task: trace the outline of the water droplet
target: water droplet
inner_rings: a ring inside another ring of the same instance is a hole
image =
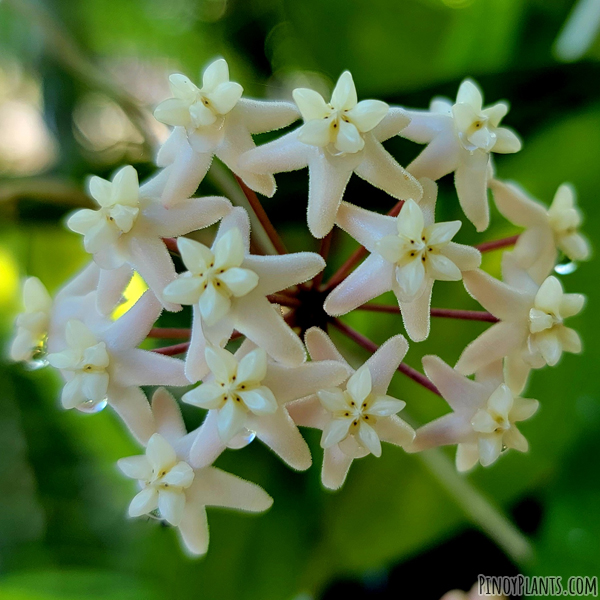
[[[106,398],[102,400],[97,402],[92,401],[88,401],[81,405],[77,407],[78,411],[88,414],[95,414],[101,412],[107,406],[108,402]]]
[[[563,275],[567,275],[572,273],[576,270],[578,266],[576,262],[570,261],[568,262],[560,263],[556,265],[554,269],[557,274]]]
[[[25,363],[26,368],[30,370],[36,370],[44,367],[48,365],[46,346],[46,338],[44,337],[38,344],[33,351],[31,359]]]
[[[254,440],[256,436],[256,432],[249,430],[245,429],[235,436],[230,441],[227,445],[228,448],[233,449],[239,449],[243,448],[247,446]]]

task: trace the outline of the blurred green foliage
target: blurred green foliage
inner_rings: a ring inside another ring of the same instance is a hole
[[[321,453],[316,432],[306,432],[316,464],[305,474],[292,473],[260,444],[222,455],[217,465],[262,485],[275,499],[274,507],[263,517],[209,510],[211,544],[207,557],[191,562],[179,549],[175,532],[152,522],[124,518],[133,489],[115,470],[116,459],[139,451],[110,412],[90,416],[57,409],[58,380],[53,373],[0,364],[0,597],[4,600],[182,598],[264,600],[293,598],[302,591],[317,593],[335,578],[388,568],[462,531],[468,520],[420,459],[389,446],[380,460],[370,456],[354,463],[344,490],[334,494],[322,491],[319,480]],[[571,0],[205,0],[85,0],[49,0],[42,3],[93,58],[107,67],[128,60],[160,67],[160,74],[179,68],[193,77],[207,60],[220,53],[229,60],[233,76],[254,96],[268,97],[286,93],[288,82],[300,72],[318,73],[327,86],[347,67],[353,72],[360,95],[424,108],[433,94],[453,95],[461,79],[469,74],[481,82],[489,102],[506,97],[513,106],[505,122],[522,133],[526,141],[521,153],[497,159],[498,176],[516,180],[547,204],[562,181],[575,183],[586,218],[585,230],[594,243],[600,230],[600,211],[596,198],[600,181],[600,72],[598,43],[581,64],[561,65],[552,57],[551,46],[572,5]],[[537,561],[521,567],[526,574],[591,575],[600,573],[599,467],[600,395],[597,373],[600,289],[597,267],[592,261],[563,278],[566,289],[588,294],[588,309],[572,323],[584,337],[585,355],[564,357],[559,367],[534,373],[528,395],[541,400],[541,411],[522,427],[532,449],[525,456],[512,451],[491,468],[467,476],[494,502],[509,508],[526,495],[540,500],[543,518],[534,539]],[[0,204],[1,334],[6,341],[17,305],[16,278],[25,274],[39,276],[54,291],[87,260],[79,240],[60,224],[67,209],[59,202],[50,207],[25,192],[18,203]],[[86,173],[108,174],[125,155],[103,163],[76,141],[71,113],[90,89],[74,73],[51,57],[40,31],[4,2],[0,6],[0,59],[17,59],[24,72],[41,81],[46,121],[60,143],[59,158],[46,175],[73,182],[80,189]],[[278,175],[279,192],[264,204],[292,250],[317,248],[305,228],[306,174]],[[422,355],[434,353],[453,364],[463,347],[483,329],[482,324],[435,319],[429,340],[411,346],[406,362],[419,369]],[[390,392],[408,401],[407,412],[420,424],[447,412],[445,402],[398,374]],[[403,329],[398,316],[356,312],[346,321],[378,343]],[[387,211],[390,199],[354,179],[347,193],[351,202]],[[460,285],[437,284],[434,306],[477,308]],[[461,217],[450,181],[441,181],[438,209],[444,220]],[[341,233],[336,235],[329,272],[342,262],[355,244]],[[388,147],[405,164],[421,149],[397,138]],[[367,356],[346,340],[334,336],[349,359],[357,364]],[[516,232],[497,215],[485,239]],[[135,144],[127,157],[148,173],[152,167]],[[458,240],[471,243],[478,237],[466,222]],[[499,275],[499,255],[486,256],[486,268]],[[183,407],[190,427],[201,421],[197,410]],[[0,191],[15,181],[8,175],[0,179]],[[169,324],[185,325],[184,317],[169,317]]]

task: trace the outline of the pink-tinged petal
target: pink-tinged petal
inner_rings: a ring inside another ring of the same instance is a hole
[[[285,462],[292,468],[299,471],[307,470],[311,466],[312,461],[309,449],[305,441],[294,422],[285,408],[281,407],[273,415],[249,416],[248,423],[248,429],[256,432],[257,437],[270,448]]]
[[[496,279],[490,275],[480,270],[474,270],[463,273],[463,282],[468,292],[487,310],[500,319],[507,321],[522,321],[526,319],[533,300],[530,295],[522,292]]]
[[[214,250],[221,239],[221,238],[231,230],[237,228],[241,235],[245,254],[249,254],[250,236],[250,222],[247,211],[241,207],[234,207],[222,220],[214,240],[212,248]]]
[[[466,216],[475,226],[478,232],[484,231],[489,226],[489,209],[487,193],[489,154],[481,150],[475,150],[472,154],[466,151],[461,151],[460,160],[455,172],[455,184],[460,204]]]
[[[453,119],[451,115],[451,103],[446,101],[446,106],[444,112],[434,110],[434,103],[440,100],[435,98],[431,105],[432,110],[410,110],[406,111],[411,120],[407,127],[401,131],[401,136],[417,143],[426,144],[432,141],[443,133],[454,133]]]
[[[422,293],[414,300],[410,302],[400,302],[401,314],[406,331],[410,339],[416,342],[423,341],[428,337],[430,328],[430,310],[432,291],[434,281],[430,279],[426,279]],[[398,288],[395,284],[394,291],[398,297],[399,293]]]
[[[274,101],[260,101],[243,98],[238,102],[237,108],[242,114],[244,122],[251,134],[267,132],[286,127],[298,119],[300,115],[297,107],[293,104],[288,102]]]
[[[221,439],[218,432],[218,410],[211,410],[207,412],[205,419],[199,429],[198,429],[190,450],[190,463],[195,468],[202,468],[211,465],[220,455],[225,450],[226,445]]]
[[[381,121],[372,131],[373,134],[376,140],[383,142],[392,137],[396,136],[408,126],[411,120],[411,119],[407,112],[402,108],[395,106],[389,106],[387,113]]]
[[[134,497],[129,506],[129,516],[134,517],[138,517],[149,513],[158,508],[158,491],[152,487],[147,487],[142,490]]]
[[[502,182],[497,180],[493,180],[490,185],[496,206],[503,216],[516,225],[528,228],[541,225],[547,225],[547,210],[545,206],[539,202],[527,196],[525,192],[518,186],[512,183]]]
[[[501,263],[502,276],[505,284],[517,290],[527,298],[527,306],[530,307],[539,288],[539,284],[534,281],[529,273],[524,268],[515,252],[504,252]]]
[[[340,450],[337,445],[325,449],[321,476],[322,482],[325,487],[332,490],[336,490],[340,488],[345,481],[347,474],[352,463],[353,459]]]
[[[376,213],[353,205],[346,202],[342,202],[339,208],[336,219],[336,225],[345,231],[363,246],[370,252],[375,252],[379,241],[386,236],[395,236],[397,233],[396,222],[396,218]]]
[[[274,500],[259,486],[234,475],[213,467],[209,467],[198,471],[189,493],[190,501],[201,505],[223,507],[248,512],[263,512],[269,509]]]
[[[394,282],[394,266],[377,254],[372,254],[326,297],[324,308],[327,313],[334,316],[345,314],[374,298],[392,289]]]
[[[377,395],[385,395],[395,372],[406,354],[408,348],[408,344],[404,336],[399,334],[390,338],[383,344],[378,349],[366,362],[365,365],[371,374],[372,392]]]
[[[130,265],[126,264],[117,269],[111,270],[107,270],[101,269],[98,284],[96,303],[98,311],[103,315],[110,315],[117,305],[123,301],[123,293],[129,282],[133,274],[133,270]]]
[[[374,427],[381,441],[393,444],[397,446],[404,447],[410,446],[415,438],[415,432],[412,427],[396,415],[384,418],[378,420]]]
[[[472,414],[482,406],[487,397],[486,392],[487,388],[482,384],[469,379],[447,364],[437,356],[430,355],[423,357],[422,362],[426,375],[435,385],[453,410],[458,413],[465,414]]]
[[[452,261],[461,271],[467,271],[477,269],[481,263],[481,254],[475,247],[450,242],[441,250],[442,254]]]
[[[311,395],[322,389],[338,385],[348,378],[349,371],[347,366],[334,360],[324,360],[320,361],[308,362],[292,368],[274,364],[269,365],[267,375],[261,383],[272,390],[279,404],[284,404],[291,401]]]
[[[178,386],[184,386],[189,385],[189,381],[186,377],[184,371],[184,362],[179,359],[153,352],[135,348],[119,354],[117,371],[114,378],[122,385],[155,386],[159,385]]]
[[[192,556],[204,555],[208,551],[209,537],[209,532],[206,511],[203,505],[188,500],[185,505],[183,517],[179,525],[179,530],[184,544],[186,548]],[[189,490],[186,495],[189,495]]]
[[[241,155],[238,161],[240,168],[256,173],[265,174],[293,171],[305,168],[309,162],[309,157],[314,149],[297,139],[299,128],[273,141],[253,149]]]
[[[143,211],[144,217],[153,222],[156,233],[161,237],[177,237],[210,226],[230,212],[231,204],[226,198],[215,196],[187,199],[168,209],[157,203],[151,205]]]
[[[212,153],[197,153],[187,142],[182,146],[169,170],[169,178],[165,185],[161,199],[162,203],[167,207],[174,206],[179,202],[190,198],[196,191],[200,183],[206,174],[212,161]]]
[[[317,327],[312,327],[306,331],[305,338],[305,343],[311,358],[314,361],[331,360],[335,360],[343,364],[348,368],[350,373],[353,371],[325,331]]]
[[[216,149],[215,155],[230,169],[243,180],[248,187],[268,197],[272,197],[275,193],[276,185],[273,176],[269,174],[258,174],[239,166],[239,158],[245,152],[255,148],[254,142],[243,120],[241,113],[234,108],[228,115],[225,124],[225,134],[222,142]]]
[[[394,197],[398,199],[413,199],[417,201],[422,197],[422,188],[416,179],[402,167],[395,160],[370,133],[364,135],[365,145],[363,160],[355,169],[355,174]]]
[[[173,446],[187,433],[177,401],[166,389],[161,387],[156,390],[153,395],[151,405],[157,432],[163,436],[167,442]]]
[[[134,348],[140,344],[147,336],[156,321],[160,315],[162,308],[152,291],[147,290],[131,309],[109,326],[102,336],[110,351],[118,352]]]
[[[148,286],[161,301],[163,305],[167,310],[174,311],[180,310],[180,305],[162,300],[162,292],[167,285],[176,279],[176,274],[172,259],[164,243],[159,238],[146,237],[132,239],[130,244],[131,258],[130,263],[145,281]]]
[[[518,394],[522,392],[526,386],[531,369],[531,366],[522,357],[522,353],[519,349],[508,354],[504,361],[504,374],[506,383],[514,394]]]
[[[445,445],[450,445],[474,439],[474,433],[470,421],[463,416],[455,413],[450,413],[439,418],[421,427],[416,430],[416,436],[413,442],[407,450],[410,452],[419,452],[427,449]]]
[[[319,239],[325,237],[333,227],[343,195],[357,160],[356,155],[336,156],[329,156],[327,152],[318,152],[311,155],[309,165],[308,225],[312,235]]]
[[[134,386],[126,388],[121,388],[113,386],[109,390],[108,401],[110,405],[121,418],[136,439],[144,445],[146,444],[155,431],[155,425],[153,415],[146,397],[142,390],[138,387]]]
[[[522,346],[527,336],[527,330],[518,324],[501,322],[492,326],[467,346],[461,355],[455,367],[459,372],[465,375],[471,374],[483,367],[510,354]]]
[[[157,166],[163,168],[173,164],[177,157],[184,147],[189,145],[187,139],[187,135],[184,127],[174,127],[169,136],[159,149],[157,154],[156,161]]]
[[[329,414],[322,405],[317,396],[313,395],[287,404],[286,408],[292,419],[297,426],[309,427],[322,430],[326,425],[330,418]]]
[[[452,128],[436,136],[418,156],[408,165],[407,169],[416,179],[426,178],[437,180],[451,172],[455,171],[459,163],[459,156],[460,150],[456,136]],[[401,134],[405,137],[405,132],[412,126],[410,126]],[[451,119],[449,119],[451,126]]]
[[[303,344],[299,338],[284,320],[279,310],[275,307],[262,295],[255,290],[246,296],[232,301],[231,317],[237,330],[266,351],[271,357],[287,366],[296,366],[304,362],[306,356]]]
[[[301,252],[275,256],[262,256],[254,255],[246,257],[243,267],[249,269],[257,274],[259,278],[258,288],[263,295],[268,295],[309,280],[325,268],[325,261],[318,254],[310,252]]]
[[[55,295],[55,306],[66,299],[73,296],[83,296],[97,289],[98,284],[101,271],[99,267],[91,260],[87,265],[65,284]]]

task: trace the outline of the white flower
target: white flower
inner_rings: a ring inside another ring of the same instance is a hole
[[[139,480],[142,489],[134,498],[129,507],[129,516],[136,517],[151,513],[158,510],[161,517],[173,526],[179,526],[183,517],[186,501],[185,490],[191,486],[194,480],[194,472],[191,466],[183,461],[179,461],[174,450],[160,434],[154,433],[148,442],[145,456],[132,456],[118,460],[118,466],[126,476]]]
[[[323,431],[321,445],[324,449],[322,476],[323,485],[331,489],[342,487],[353,460],[370,454],[381,456],[381,441],[405,447],[411,443],[415,435],[413,429],[395,414],[405,406],[405,402],[390,397],[386,393],[393,375],[407,351],[408,345],[403,336],[397,335],[386,341],[361,368],[354,373],[325,332],[317,328],[312,328],[306,332],[306,344],[313,361],[335,361],[347,369],[344,389],[337,387],[319,389],[317,393],[290,404],[288,410],[297,425],[317,428]]]
[[[24,311],[17,316],[16,321],[17,332],[10,349],[10,358],[15,361],[29,361],[44,349],[45,339],[47,335],[50,321],[50,314],[52,306],[52,299],[42,282],[37,277],[30,277],[24,281],[23,290],[23,299]]]
[[[508,111],[508,103],[500,102],[484,109],[482,105],[483,100],[481,91],[473,81],[466,79],[460,86],[455,105],[445,98],[433,99],[429,111],[407,111],[412,121],[401,133],[402,137],[428,145],[408,167],[408,171],[419,179],[425,177],[436,180],[449,173],[455,172],[455,183],[460,204],[466,216],[480,232],[485,230],[489,223],[489,208],[487,198],[487,187],[491,172],[490,153],[514,153],[521,149],[521,142],[513,131],[499,124]]]
[[[407,125],[409,120],[401,108],[390,108],[383,102],[372,100],[357,102],[356,90],[350,73],[346,71],[339,78],[329,104],[316,92],[308,89],[294,90],[294,98],[304,118],[304,125],[279,139],[259,147],[245,154],[240,160],[242,167],[257,173],[274,173],[309,168],[308,226],[314,237],[323,238],[332,228],[345,189],[352,172],[398,199],[420,198],[421,190],[417,181],[403,169],[383,147],[381,142],[395,135]]]
[[[481,255],[475,248],[450,242],[461,225],[460,221],[436,223],[434,217],[437,192],[437,184],[424,178],[421,182],[425,193],[419,205],[412,200],[406,200],[397,218],[371,212],[346,203],[341,206],[336,223],[372,253],[363,263],[329,294],[324,305],[326,312],[332,315],[341,315],[388,291],[393,290],[398,300],[406,330],[412,340],[420,341],[426,338],[429,332],[429,311],[434,280],[460,280],[464,271],[477,268],[481,261]]]
[[[207,506],[223,507],[249,512],[263,512],[272,505],[272,498],[259,486],[211,466],[198,469],[191,469],[188,458],[189,442],[195,434],[187,434],[177,402],[164,388],[158,388],[152,399],[152,410],[156,431],[149,441],[145,456],[134,456],[118,461],[119,466],[127,476],[140,480],[143,489],[134,499],[130,506],[130,516],[153,513],[157,508],[161,518],[178,527],[183,543],[190,554],[195,556],[205,554],[208,548],[209,534],[206,511]]]
[[[65,408],[77,408],[86,412],[100,410],[106,402],[118,413],[137,439],[146,442],[155,430],[152,415],[146,398],[140,387],[144,385],[165,385],[182,386],[188,383],[184,373],[184,364],[181,360],[137,348],[145,338],[160,314],[161,306],[152,293],[148,290],[130,310],[113,322],[96,313],[95,293],[87,294],[77,306],[61,334],[53,324],[49,341],[52,353],[48,355],[48,362],[60,371],[66,382],[62,392],[62,403]]]
[[[229,81],[229,69],[225,59],[217,59],[206,67],[203,76],[203,86],[199,88],[183,75],[175,74],[170,77],[171,90],[174,97],[162,102],[155,110],[155,117],[162,122],[175,127],[171,136],[160,150],[157,159],[158,166],[167,166],[168,178],[162,197],[163,203],[167,206],[173,205],[193,194],[209,168],[214,154],[219,158],[251,188],[267,196],[272,196],[276,190],[273,176],[258,176],[239,167],[238,158],[242,153],[255,147],[251,135],[285,127],[298,118],[298,113],[293,104],[284,102],[262,102],[242,98],[243,88],[237,83]]]
[[[299,365],[306,357],[302,342],[284,320],[280,310],[269,302],[266,296],[310,279],[324,268],[325,264],[322,258],[315,253],[305,252],[274,256],[257,256],[249,254],[249,222],[247,213],[242,207],[235,207],[222,221],[211,250],[190,240],[177,240],[187,271],[164,290],[165,300],[193,306],[193,321],[191,342],[186,359],[186,373],[192,382],[199,381],[208,371],[204,353],[207,341],[218,346],[224,346],[235,329],[257,344],[275,359],[289,366]]]
[[[575,203],[575,191],[571,185],[563,184],[559,187],[549,209],[541,203],[527,196],[524,191],[514,184],[493,181],[490,186],[493,190],[495,202],[500,212],[513,223],[527,229],[520,235],[513,253],[518,264],[527,271],[536,282],[541,283],[552,271],[556,263],[559,249],[571,260],[579,261],[588,259],[590,254],[589,243],[578,231],[583,218]]]
[[[516,397],[504,382],[501,362],[497,361],[478,372],[474,382],[450,367],[437,356],[425,356],[422,361],[426,373],[436,386],[453,411],[418,429],[415,440],[409,451],[414,452],[441,445],[457,444],[456,465],[459,471],[469,470],[479,461],[484,467],[493,464],[504,450],[510,448],[523,452],[528,451],[528,442],[514,424],[529,418],[537,411],[539,404],[537,400]]]
[[[293,367],[284,366],[268,359],[265,351],[246,341],[234,355],[223,349],[215,347],[206,347],[206,357],[211,373],[202,384],[183,396],[183,401],[203,408],[209,411],[190,452],[192,464],[199,466],[210,464],[239,434],[257,436],[294,469],[305,470],[311,465],[310,451],[287,412],[285,405],[295,400],[315,393],[318,389],[337,384],[349,376],[347,367],[331,360],[307,363]]]
[[[580,312],[586,298],[580,294],[564,294],[561,283],[553,276],[548,277],[540,286],[533,281],[525,271],[515,265],[514,259],[509,252],[504,254],[503,261],[504,283],[479,270],[466,273],[463,278],[465,286],[471,295],[485,308],[500,320],[477,338],[464,350],[456,366],[457,370],[468,376],[483,367],[505,357],[505,372],[506,382],[513,391],[520,392],[524,387],[531,369],[557,364],[563,352],[581,353],[581,341],[576,331],[564,325],[564,320]]]
[[[94,260],[102,269],[113,271],[101,279],[99,289],[100,303],[106,295],[111,295],[114,282],[128,281],[134,268],[160,299],[163,288],[177,277],[172,260],[162,238],[176,236],[209,226],[229,212],[231,205],[225,198],[213,197],[187,199],[176,207],[166,210],[157,198],[164,183],[164,177],[160,175],[140,188],[136,170],[130,166],[125,166],[116,173],[111,182],[94,176],[89,181],[90,194],[100,205],[100,210],[82,209],[73,214],[67,222],[69,228],[84,235],[84,246],[93,256]],[[168,304],[167,308],[174,310],[180,308],[175,304]]]

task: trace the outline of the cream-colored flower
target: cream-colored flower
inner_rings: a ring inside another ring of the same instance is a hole
[[[524,387],[531,369],[537,369],[546,365],[555,366],[564,352],[581,353],[581,341],[577,332],[564,324],[565,319],[579,313],[584,306],[585,298],[582,294],[565,294],[559,280],[553,276],[548,277],[541,286],[535,283],[524,270],[517,266],[511,253],[505,253],[503,260],[504,283],[479,270],[466,273],[463,278],[465,286],[471,295],[485,308],[500,320],[477,338],[464,350],[456,366],[459,372],[468,375],[504,357],[506,382],[513,391],[520,392]]]
[[[23,299],[24,311],[17,316],[16,321],[17,332],[11,346],[10,353],[11,359],[15,361],[29,361],[44,350],[45,339],[48,333],[52,303],[52,299],[42,282],[37,277],[31,277],[25,280],[23,287]]]
[[[422,191],[417,181],[402,168],[380,143],[395,135],[410,122],[400,107],[389,107],[383,102],[375,100],[357,101],[357,94],[351,74],[347,71],[340,76],[329,103],[313,90],[301,88],[294,91],[294,98],[304,118],[302,126],[274,141],[247,152],[240,159],[240,164],[246,169],[259,174],[268,174],[301,169],[308,166],[309,172],[308,225],[313,237],[322,238],[332,229],[347,183],[353,173],[398,199],[420,198]]]
[[[429,144],[408,167],[408,171],[419,179],[424,177],[436,180],[449,173],[455,172],[455,184],[460,204],[466,216],[480,232],[485,230],[489,223],[489,208],[487,198],[487,188],[491,173],[490,153],[514,153],[521,149],[521,141],[513,131],[499,124],[508,111],[508,104],[504,102],[497,103],[487,108],[483,108],[483,98],[479,87],[468,78],[460,85],[455,104],[444,98],[433,99],[429,111],[407,110],[411,123],[399,134],[411,141]]]
[[[329,294],[324,304],[325,311],[331,315],[345,314],[391,289],[397,297],[406,331],[412,340],[421,341],[428,337],[430,320],[429,314],[433,285],[436,280],[460,280],[464,272],[478,267],[481,261],[481,254],[475,248],[455,243],[451,241],[461,225],[460,221],[435,223],[435,210],[437,187],[433,181],[422,179],[424,194],[420,204],[410,200],[406,201],[397,217],[382,215],[345,203],[341,206],[336,223],[354,238],[371,253],[365,261]]]
[[[554,269],[558,256],[558,249],[573,262],[589,259],[590,251],[588,240],[578,232],[582,219],[581,211],[577,208],[575,190],[570,184],[563,184],[559,187],[549,208],[529,196],[515,184],[494,180],[490,186],[493,191],[495,202],[500,212],[513,223],[526,229],[520,235],[513,252],[518,265],[525,269],[536,282],[541,283]]]
[[[453,411],[419,428],[409,451],[416,452],[437,446],[457,444],[456,466],[459,471],[470,470],[478,462],[487,467],[495,462],[502,452],[511,448],[523,452],[528,451],[528,443],[515,424],[529,418],[537,411],[539,404],[537,400],[522,398],[515,395],[504,381],[501,361],[497,361],[478,371],[474,381],[454,370],[437,356],[424,356],[423,366],[427,375],[436,386]]]

